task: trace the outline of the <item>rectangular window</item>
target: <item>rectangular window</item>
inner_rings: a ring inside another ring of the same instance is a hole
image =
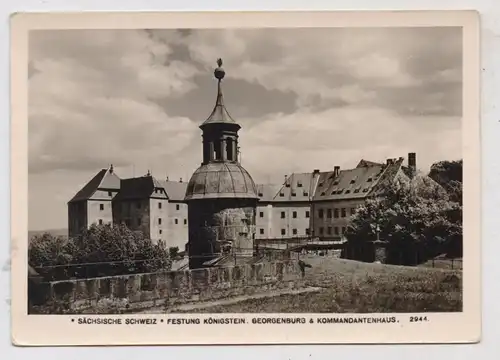
[[[320,209],[318,213],[319,218],[323,218],[323,209]]]
[[[334,230],[335,235],[339,235],[339,228],[337,227],[335,227]]]
[[[160,201],[158,204],[158,208],[161,209],[162,209],[162,204]]]
[[[305,230],[305,234],[308,235],[310,234],[310,232],[309,228],[306,228]]]
[[[104,209],[104,204],[100,204],[100,211],[103,211]]]
[[[162,220],[160,217],[158,220],[158,224],[161,225],[162,224]]]
[[[100,218],[98,222],[100,226],[101,225],[103,224],[103,220],[101,219]]]
[[[262,227],[260,230],[260,234],[263,235],[264,234],[264,230]]]
[[[112,197],[110,196],[112,196],[112,192],[110,191],[108,191],[108,196]]]
[[[285,212],[282,211],[281,214],[281,218],[285,218]]]
[[[264,216],[264,212],[260,212],[259,214],[260,218],[263,218]]]
[[[310,217],[310,212],[308,211],[305,212],[305,217],[308,218]]]
[[[319,230],[320,235],[323,235],[324,229],[323,227],[320,227]]]
[[[187,225],[187,219],[184,219],[184,225]]]
[[[178,204],[177,203],[176,208],[177,211],[180,210],[180,205]]]
[[[339,218],[339,209],[335,208],[337,209],[334,209],[334,218]]]
[[[328,235],[331,235],[332,233],[332,227],[328,227],[327,230]]]
[[[342,208],[341,211],[341,215],[343,218],[346,217],[346,208]]]
[[[327,216],[328,218],[332,218],[332,209],[327,209]]]
[[[293,229],[293,231],[292,229],[293,235],[297,235],[297,229]]]
[[[176,224],[178,224],[178,219],[175,219],[174,222]]]
[[[285,229],[281,229],[281,235],[286,235],[286,230]]]
[[[297,212],[295,211],[293,211],[292,216],[293,214],[293,218],[297,218]]]

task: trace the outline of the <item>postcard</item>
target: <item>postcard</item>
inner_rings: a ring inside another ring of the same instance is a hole
[[[479,15],[474,11],[344,12],[21,13],[11,16],[11,51],[12,340],[18,346],[107,345],[397,343],[442,343],[479,342],[481,334],[480,227],[480,99]]]

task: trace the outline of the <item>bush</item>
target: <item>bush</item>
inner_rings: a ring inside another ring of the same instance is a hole
[[[75,238],[67,240],[47,234],[33,237],[29,246],[29,264],[34,268],[45,278],[49,280],[60,280],[74,278],[82,278],[153,272],[172,269],[168,251],[164,243],[160,242],[155,244],[144,236],[142,232],[132,231],[123,225],[93,225]]]

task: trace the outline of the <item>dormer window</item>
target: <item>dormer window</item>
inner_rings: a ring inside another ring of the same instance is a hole
[[[322,191],[321,196],[325,196],[325,194],[327,193],[323,192]]]
[[[349,188],[348,190],[345,191],[346,194],[349,194],[350,192]]]
[[[333,185],[338,185],[339,183],[338,179],[337,181],[336,179],[333,183]]]
[[[369,177],[367,180],[367,182],[372,182],[373,179],[371,178],[373,177]]]
[[[291,194],[291,196],[295,197],[296,196],[296,192],[294,191],[292,191]]]
[[[304,191],[303,194],[304,196],[308,196],[308,192],[306,191]]]
[[[323,186],[323,182],[320,182],[318,185],[318,187],[322,187]]]
[[[259,197],[263,197],[263,193],[261,192],[259,192],[258,195]]]
[[[298,181],[297,183],[297,187],[302,187],[302,182]]]
[[[366,188],[364,189],[363,190],[364,193],[368,192],[368,188]]]
[[[279,196],[282,197],[284,197],[284,193],[282,192],[280,192]]]
[[[355,179],[352,179],[350,182],[350,184],[354,184],[355,183]]]
[[[286,187],[290,187],[290,183],[286,183],[285,185]]]

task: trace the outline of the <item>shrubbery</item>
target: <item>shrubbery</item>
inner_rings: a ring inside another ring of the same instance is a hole
[[[385,196],[380,198],[369,199],[364,206],[360,207],[353,217],[345,235],[348,241],[346,252],[346,257],[366,261],[373,261],[373,246],[372,242],[378,238],[387,242],[387,263],[413,265],[423,262],[437,255],[445,253],[461,256],[462,246],[462,206],[456,199],[456,193],[450,194],[442,187],[428,177],[422,176],[417,176],[409,182],[397,182],[386,189]]]
[[[171,269],[171,261],[168,250],[163,242],[155,244],[141,232],[132,231],[123,225],[93,225],[76,238],[67,239],[46,234],[39,236],[34,236],[30,241],[28,252],[29,264],[37,270],[39,274],[48,280],[60,280],[74,278],[82,278],[154,272],[163,270],[167,271]]]

